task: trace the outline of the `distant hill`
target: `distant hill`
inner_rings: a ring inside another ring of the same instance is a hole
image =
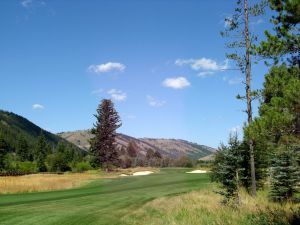
[[[0,110],[0,133],[3,137],[7,144],[8,144],[9,150],[14,151],[16,148],[19,137],[22,136],[26,139],[30,147],[32,148],[34,147],[38,137],[42,131],[45,137],[47,142],[53,147],[54,147],[61,141],[68,145],[72,146],[77,149],[80,150],[77,146],[67,141],[59,136],[44,130],[27,119],[14,113]]]
[[[216,149],[210,147],[189,142],[184,140],[176,139],[165,139],[143,138],[136,138],[126,135],[122,134],[118,134],[116,140],[118,148],[125,147],[125,149],[130,141],[134,141],[137,145],[139,149],[139,155],[146,155],[147,150],[150,149],[157,150],[164,156],[172,158],[178,158],[182,156],[188,156],[189,158],[198,159],[205,156],[211,155]],[[87,151],[88,151],[90,146],[89,141],[92,136],[89,130],[79,130],[81,131],[68,132],[64,132],[57,134],[61,137],[64,138],[70,142]]]

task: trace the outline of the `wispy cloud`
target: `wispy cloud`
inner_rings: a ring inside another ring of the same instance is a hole
[[[191,85],[189,81],[184,77],[176,77],[172,78],[168,78],[164,80],[162,84],[163,84],[163,86],[175,89],[182,89],[187,87]]]
[[[195,59],[178,59],[175,61],[175,65],[180,66],[189,66],[192,70],[196,71],[200,71],[198,74],[199,77],[206,77],[212,75],[216,72],[222,71],[228,69],[229,67],[229,61],[226,59],[223,63],[219,63],[213,59],[202,57],[203,58]]]
[[[40,104],[36,104],[38,103],[32,105],[32,107],[33,110],[43,110],[44,108],[44,106]]]
[[[241,77],[237,76],[238,77],[229,78],[225,76],[223,77],[223,81],[227,82],[230,86],[231,85],[241,84],[243,80]]]
[[[124,92],[120,90],[114,89],[112,89],[108,91],[107,94],[111,96],[111,98],[115,100],[116,101],[125,101],[127,97],[127,94]]]
[[[199,77],[203,77],[203,78],[214,74],[214,72],[210,71],[201,71],[203,72],[199,72],[198,75]]]
[[[166,103],[166,101],[158,100],[153,97],[149,95],[146,96],[146,97],[149,105],[153,107],[161,107],[165,105]]]
[[[96,73],[100,73],[117,72],[123,72],[125,70],[126,66],[124,64],[116,62],[107,62],[107,63],[95,65],[91,65],[88,67],[88,71]]]
[[[23,0],[22,2],[21,0],[21,4],[24,8],[28,8],[33,4],[33,0]]]
[[[217,61],[207,58],[203,57],[199,59],[178,59],[175,61],[175,65],[180,66],[188,65],[192,69],[197,71],[201,70],[218,71],[226,69],[228,69],[228,60],[225,60],[223,64],[221,64],[217,63]]]

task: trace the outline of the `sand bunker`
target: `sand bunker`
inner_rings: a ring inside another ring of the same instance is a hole
[[[118,175],[123,177],[128,176],[132,176],[130,175],[134,176],[138,176],[149,175],[155,172],[149,171],[138,171],[140,172],[135,172],[135,173],[128,175],[129,174],[124,174]]]
[[[135,176],[148,175],[154,173],[151,171],[138,171],[140,172],[136,172],[131,175]]]
[[[191,173],[193,174],[198,173],[196,174],[203,173],[207,173],[207,171],[203,170],[195,170],[194,171],[186,172],[187,173]]]

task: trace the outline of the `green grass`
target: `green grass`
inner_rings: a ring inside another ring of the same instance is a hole
[[[93,182],[88,185],[76,189],[38,193],[18,194],[0,195],[0,224],[10,225],[25,224],[41,224],[45,225],[50,224],[58,224],[62,225],[75,224],[126,224],[123,219],[129,214],[138,209],[150,201],[161,197],[170,196],[210,187],[210,182],[207,174],[185,174],[186,169],[176,169],[163,169],[160,173],[147,176],[131,177],[127,177],[115,179],[100,179]]]

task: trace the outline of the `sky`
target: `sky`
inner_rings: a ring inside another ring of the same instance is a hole
[[[0,4],[0,26],[1,30],[0,55],[0,76],[1,80],[0,99],[0,109],[10,111],[25,117],[45,129],[55,133],[85,129],[90,129],[95,121],[96,109],[102,98],[111,98],[122,120],[122,127],[117,131],[135,137],[174,138],[183,139],[217,148],[221,142],[226,142],[231,131],[240,132],[247,118],[244,112],[245,103],[234,98],[238,94],[244,94],[243,75],[238,72],[233,62],[226,60],[225,54],[229,51],[225,46],[226,41],[219,34],[225,27],[224,19],[232,14],[235,1],[213,0],[98,0],[83,1],[53,0],[2,0]],[[261,88],[267,68],[260,62],[253,66],[253,89]],[[268,26],[268,15],[263,17],[253,18],[249,28],[263,37],[263,32]],[[254,102],[254,113],[256,116],[258,103]]]

